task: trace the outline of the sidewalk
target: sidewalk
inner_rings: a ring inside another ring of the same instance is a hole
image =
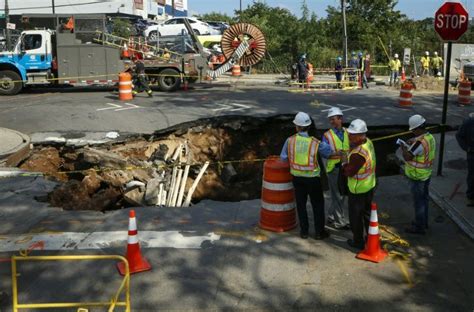
[[[465,233],[472,239],[474,239],[474,207],[468,207],[466,204],[466,187],[467,168],[466,154],[459,146],[455,138],[455,132],[446,133],[443,169],[443,176],[436,176],[438,163],[434,166],[434,170],[431,185],[431,196],[434,202],[442,208]],[[438,143],[438,149],[436,157],[438,158],[440,135],[435,136]]]
[[[346,239],[351,236],[350,231],[331,231],[331,237],[323,241],[299,239],[298,229],[285,233],[272,233],[258,229],[260,199],[233,203],[203,201],[193,207],[181,208],[136,207],[139,232],[143,253],[153,266],[152,271],[132,276],[132,311],[176,310],[181,311],[244,311],[253,310],[276,311],[312,310],[316,309],[334,311],[439,311],[472,310],[474,304],[472,279],[474,246],[434,204],[430,214],[431,227],[426,236],[402,235],[412,245],[407,251],[412,255],[405,261],[391,257],[378,264],[355,259],[355,251],[347,246]],[[34,243],[39,236],[44,237],[43,251],[34,249],[31,255],[63,254],[124,254],[129,209],[110,211],[105,213],[90,211],[64,211],[39,201],[53,188],[55,183],[39,178],[17,177],[10,179],[0,179],[0,214],[4,221],[0,233],[1,246],[10,241],[20,247]],[[118,287],[119,277],[113,262],[100,265],[77,263],[26,263],[19,268],[20,302],[46,302],[66,300],[95,301],[105,299]],[[402,176],[381,177],[375,200],[379,207],[379,221],[393,231],[401,233],[414,215],[409,190]],[[0,252],[0,293],[4,294],[0,301],[0,311],[9,311],[11,300],[10,265],[8,257],[18,252]],[[95,238],[95,246],[90,245],[88,250],[72,239],[83,234],[89,237],[122,231],[113,238]],[[156,234],[153,240],[156,246],[147,245],[145,235],[148,230]],[[71,239],[60,244],[52,244],[57,236],[71,235]],[[216,239],[200,240],[211,232]]]

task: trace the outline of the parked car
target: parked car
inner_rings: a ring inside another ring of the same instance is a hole
[[[210,25],[212,27],[217,30],[222,34],[226,29],[230,27],[230,25],[225,22],[215,21],[206,21],[206,23]]]
[[[180,35],[184,29],[186,33],[186,27],[184,23],[184,18],[172,18],[161,24],[157,25],[153,25],[147,28],[144,32],[144,36],[148,38],[151,41],[156,41],[159,36],[173,36]],[[193,18],[187,18],[193,30],[196,35],[218,35],[221,33],[212,27],[208,24],[197,19]]]

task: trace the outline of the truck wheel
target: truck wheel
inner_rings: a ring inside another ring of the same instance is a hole
[[[21,90],[23,86],[20,75],[19,76],[16,72],[9,70],[3,70],[5,71],[0,71],[0,95],[14,95],[18,94]]]
[[[159,73],[158,82],[159,88],[161,91],[165,91],[167,92],[171,91],[175,91],[179,88],[181,83],[180,74],[177,70],[169,68],[168,68],[166,69],[165,69]]]

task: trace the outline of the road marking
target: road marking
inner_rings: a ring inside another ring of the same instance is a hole
[[[330,110],[333,107],[339,107],[344,113],[344,111],[348,111],[356,109],[356,107],[340,104],[333,105],[329,105],[321,103],[318,105],[322,106],[327,107],[329,108],[327,109],[322,110],[322,112],[326,112]]]
[[[220,111],[241,111],[252,108],[252,107],[247,105],[235,103],[231,103],[227,104],[216,104],[221,107],[213,109],[211,110],[215,112]]]
[[[94,232],[90,233],[74,232],[32,234],[6,235],[0,246],[0,252],[15,252],[21,250],[27,250],[33,246],[41,246],[43,250],[57,251],[68,250],[97,249],[114,248],[118,247],[123,248],[127,245],[127,231],[112,231],[110,232]],[[222,236],[212,232],[205,235],[191,236],[192,232],[168,231],[139,231],[139,240],[142,248],[168,248],[191,249],[200,249],[203,242],[208,241],[213,242],[219,240]]]
[[[118,104],[112,103],[107,103],[105,104],[109,105],[113,107],[107,107],[98,109],[95,111],[99,111],[112,110],[112,109],[117,112],[118,111],[128,110],[133,109],[140,108],[140,106],[134,104],[128,103],[123,103],[127,106],[125,107],[124,107]]]

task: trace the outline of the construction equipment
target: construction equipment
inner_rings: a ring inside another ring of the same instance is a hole
[[[157,86],[162,91],[174,91],[179,89],[182,82],[191,83],[206,77],[216,78],[237,64],[245,66],[256,64],[265,54],[265,38],[258,28],[249,24],[237,24],[225,31],[222,40],[223,50],[225,54],[225,61],[216,70],[209,68],[211,56],[204,49],[199,39],[194,33],[188,19],[183,19],[188,32],[183,31],[180,36],[162,37],[154,45],[143,38],[122,38],[105,32],[105,15],[76,15],[70,17],[65,25],[61,24],[54,30],[24,30],[12,51],[0,53],[0,95],[14,95],[20,92],[24,87],[32,85],[42,86],[98,84],[117,84],[117,74],[129,67],[130,60],[125,58],[121,50],[126,50],[127,54],[132,54],[132,59],[142,59],[145,66],[145,72],[152,84]]]

